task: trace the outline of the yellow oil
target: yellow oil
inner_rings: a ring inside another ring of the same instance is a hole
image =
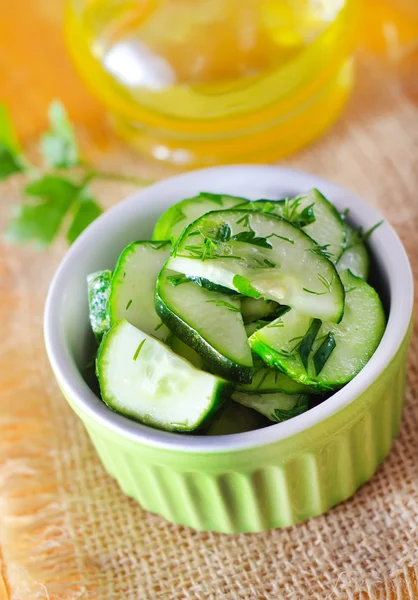
[[[351,54],[355,38],[357,0],[74,0],[67,5],[67,41],[76,65],[92,90],[106,105],[113,116],[118,130],[143,152],[156,158],[185,166],[231,162],[263,162],[284,156],[310,141],[334,120],[344,104],[352,82]]]

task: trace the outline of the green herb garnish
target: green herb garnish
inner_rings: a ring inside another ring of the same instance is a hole
[[[167,279],[170,283],[171,285],[175,287],[184,283],[187,283],[191,281],[186,276],[182,274],[177,274],[179,275],[168,276]]]
[[[154,331],[158,331],[163,325],[163,324],[162,320],[154,329]]]
[[[260,379],[257,383],[255,387],[255,389],[260,389],[262,385],[268,376],[271,371],[270,369],[264,368],[260,368],[262,369],[257,369],[257,372],[253,374],[255,378],[255,375],[261,372],[262,373]]]
[[[257,237],[254,231],[250,230],[251,231],[246,231],[240,232],[232,236],[231,240],[236,242],[247,243],[256,246],[271,249],[272,245],[267,241],[267,238],[261,237]]]
[[[308,405],[307,401],[302,403],[297,403],[293,408],[285,410],[281,409],[274,409],[273,414],[274,419],[280,422],[284,421],[299,415],[303,413],[308,409]]]
[[[323,284],[327,291],[327,293],[331,293],[332,284],[333,282],[333,278],[330,283],[321,273],[318,273],[317,278],[318,276],[319,281]]]
[[[299,345],[298,352],[306,371],[308,368],[308,359],[314,342],[317,334],[321,326],[322,322],[318,319],[314,319],[311,324],[306,333],[303,337]]]
[[[272,238],[270,237],[275,237],[283,241],[285,241],[289,243],[294,244],[295,242],[289,238],[282,236],[279,235],[275,233],[273,233],[266,237],[266,239]]]
[[[47,166],[53,168],[70,168],[79,165],[79,152],[74,130],[68,119],[66,111],[61,103],[54,101],[49,108],[48,114],[50,125],[50,130],[43,134],[40,141],[40,149]]]
[[[279,318],[270,323],[266,326],[269,328],[280,328],[284,327],[284,323],[282,319],[280,318]]]
[[[319,292],[311,290],[307,288],[303,287],[302,289],[306,292],[311,294],[319,296],[324,295],[328,292]]]
[[[132,303],[132,299],[130,299],[127,304],[125,308],[125,310],[128,310]]]
[[[266,267],[271,268],[276,268],[277,266],[276,264],[268,259],[264,259],[263,262]]]
[[[249,220],[250,216],[251,215],[247,214],[243,216],[236,221],[236,225],[241,224],[245,227],[250,227]]]
[[[142,349],[146,341],[146,338],[142,340],[138,346],[133,356],[133,361],[136,361],[140,352]]]
[[[232,312],[240,312],[240,309],[229,303],[225,301],[219,300],[208,300],[205,302],[211,303],[215,303],[217,307],[225,307]]]
[[[353,242],[345,247],[345,251],[346,250],[350,249],[355,246],[359,243],[363,243],[369,239],[373,232],[385,222],[382,220],[377,223],[364,233],[362,227],[359,227],[355,232],[355,238]]]
[[[268,325],[272,322],[265,319],[257,319],[254,323],[256,326],[256,331],[266,326],[270,326]]]
[[[306,288],[302,288],[305,292],[319,296],[331,293],[333,280],[329,281],[320,273],[319,274],[318,272],[317,277],[320,282],[326,289],[326,291],[320,292],[312,290]]]
[[[324,367],[331,354],[336,346],[336,341],[332,332],[329,332],[325,338],[321,345],[314,355],[313,358],[316,374],[318,376]]]
[[[0,105],[0,180],[21,173],[27,177],[22,189],[23,201],[14,211],[6,232],[6,238],[13,243],[23,243],[34,242],[40,247],[44,247],[52,243],[59,233],[65,227],[67,241],[71,244],[89,224],[101,214],[102,210],[90,191],[89,186],[94,179],[103,179],[141,184],[146,183],[139,179],[118,174],[97,172],[81,159],[74,131],[62,104],[53,101],[49,110],[49,130],[41,137],[39,145],[42,165],[36,167],[21,153],[9,114],[5,107]]]
[[[217,239],[221,242],[228,242],[231,236],[231,231],[230,226],[226,223],[225,223],[220,227]]]
[[[246,296],[256,298],[260,298],[261,294],[253,287],[247,278],[240,275],[235,275],[232,282],[237,291]]]
[[[327,258],[327,259],[331,259],[332,255],[328,250],[330,244],[324,244],[326,245],[319,246],[319,245],[315,247],[306,249],[305,251],[319,256],[323,256]]]
[[[283,218],[289,221],[298,227],[301,228],[311,224],[316,220],[314,213],[314,203],[313,203],[306,207],[299,213],[298,210],[302,201],[306,197],[300,196],[292,199],[286,198],[284,201],[284,209],[282,213]]]

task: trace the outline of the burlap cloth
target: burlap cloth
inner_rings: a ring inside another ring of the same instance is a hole
[[[0,535],[4,577],[11,599],[18,600],[87,598],[91,600],[223,599],[252,600],[350,598],[413,598],[418,570],[418,373],[417,369],[418,339],[416,331],[411,345],[407,403],[400,435],[391,454],[371,481],[352,498],[324,516],[286,530],[275,530],[267,533],[229,536],[195,531],[166,523],[162,518],[146,512],[122,494],[115,482],[105,473],[80,422],[69,409],[56,386],[44,350],[42,334],[42,312],[47,285],[66,247],[60,241],[50,253],[2,246],[0,257],[0,362]],[[361,67],[358,86],[342,119],[324,138],[286,163],[319,174],[346,185],[374,203],[398,231],[410,255],[416,277],[418,272],[418,97],[417,71],[405,64],[403,74],[396,76],[370,60]],[[132,172],[139,169],[149,175],[161,175],[158,169],[146,165],[122,146],[101,158],[105,166]],[[2,224],[18,196],[18,187],[15,183],[2,186],[0,207]],[[96,189],[107,206],[132,189],[108,183]],[[0,584],[0,598],[8,593]]]

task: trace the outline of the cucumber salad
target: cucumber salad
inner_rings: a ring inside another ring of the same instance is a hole
[[[114,411],[147,425],[168,431],[218,435],[252,430],[297,416],[328,397],[355,377],[373,355],[384,333],[386,318],[378,293],[368,284],[369,256],[365,241],[375,228],[365,233],[350,226],[343,215],[316,189],[295,198],[251,201],[241,197],[204,192],[171,206],[156,222],[152,240],[132,242],[123,250],[113,271],[105,270],[90,274],[87,279],[90,323],[99,346],[95,363],[102,400]]]

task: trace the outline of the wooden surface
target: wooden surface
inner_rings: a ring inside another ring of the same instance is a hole
[[[0,98],[8,105],[22,140],[29,144],[45,125],[46,110],[51,100],[58,97],[64,102],[72,118],[77,124],[84,148],[89,156],[111,165],[113,153],[121,153],[121,143],[114,138],[109,130],[103,109],[88,93],[75,72],[65,51],[61,28],[63,7],[61,0],[22,0],[13,2],[3,2],[1,6],[0,33]],[[366,53],[380,54],[382,62],[386,62],[387,77],[391,78],[411,102],[418,105],[417,49],[418,31],[409,17],[399,16],[391,5],[379,0],[368,0],[368,10],[363,24],[362,43]],[[402,585],[402,578],[393,590],[382,590],[382,599],[395,599],[418,598],[418,587],[415,580],[406,572],[407,585]],[[0,302],[4,306],[15,300],[3,287]],[[0,576],[0,600],[8,597]],[[153,174],[157,176],[165,171],[152,165]],[[396,109],[392,107],[393,119],[397,118]],[[139,166],[148,174],[148,166]],[[368,595],[361,595],[362,600],[367,599]],[[398,26],[394,30],[394,21]]]

